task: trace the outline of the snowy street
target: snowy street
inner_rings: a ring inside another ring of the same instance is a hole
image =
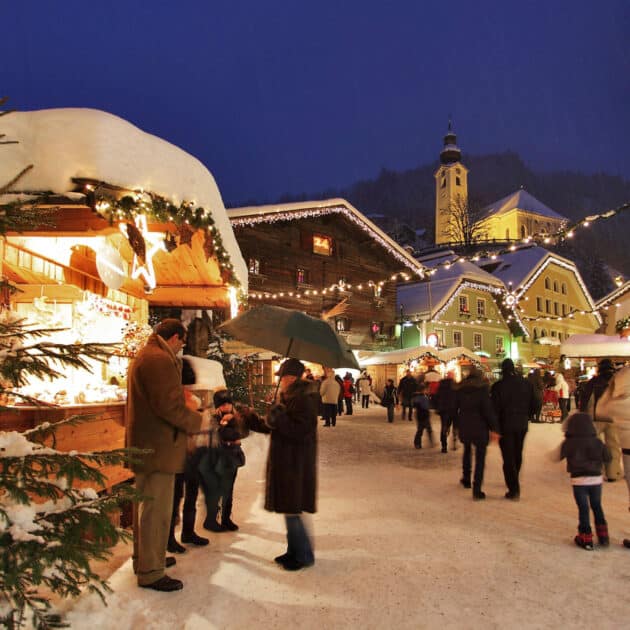
[[[549,453],[561,440],[560,425],[532,424],[525,445],[520,502],[506,501],[498,444],[489,445],[484,488],[488,499],[477,502],[460,484],[462,447],[442,455],[438,444],[429,449],[425,435],[422,451],[412,448],[415,422],[401,421],[398,409],[394,424],[387,424],[383,407],[372,407],[368,410],[355,409],[353,417],[340,416],[336,428],[319,427],[319,511],[314,517],[316,565],[293,574],[280,568],[272,559],[285,551],[284,519],[262,509],[267,436],[252,435],[243,444],[248,460],[236,481],[233,519],[241,526],[239,532],[212,534],[197,526],[197,532],[211,538],[209,547],[188,548],[168,574],[184,581],[184,591],[163,593],[137,588],[129,559],[111,575],[112,593],[105,609],[97,597],[87,596],[69,605],[72,628],[129,630],[140,628],[154,629],[333,628],[628,628],[628,588],[630,584],[630,551],[621,547],[621,539],[630,535],[627,488],[625,482],[604,483],[603,504],[611,535],[611,547],[587,552],[572,544],[577,525],[577,513],[564,463],[552,462]],[[433,417],[434,436],[439,439],[439,418]],[[203,522],[203,507],[197,521]]]

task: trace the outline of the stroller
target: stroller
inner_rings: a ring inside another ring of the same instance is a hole
[[[552,389],[546,388],[543,393],[543,401],[540,418],[541,422],[550,423],[560,422],[562,414],[558,402],[558,393]]]

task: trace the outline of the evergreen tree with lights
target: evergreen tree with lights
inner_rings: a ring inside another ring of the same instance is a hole
[[[27,432],[0,431],[0,553],[3,557],[0,575],[0,626],[13,630],[29,625],[41,630],[68,626],[51,605],[51,597],[76,597],[86,590],[98,593],[104,601],[109,588],[106,581],[93,571],[89,562],[105,559],[118,542],[130,538],[129,534],[114,525],[111,513],[120,509],[122,503],[134,498],[130,486],[120,486],[108,494],[99,494],[92,488],[104,488],[108,482],[98,468],[107,465],[122,465],[134,454],[126,449],[95,452],[61,452],[56,449],[55,433],[61,424],[77,424],[89,419],[76,416],[54,424],[42,424]],[[16,389],[26,384],[29,376],[53,380],[61,376],[65,367],[90,369],[88,358],[106,362],[114,348],[106,344],[55,344],[43,340],[54,330],[33,328],[10,310],[10,296],[17,289],[3,279],[0,283],[0,410],[10,399],[31,404],[43,404],[28,396],[20,394]],[[51,211],[42,211],[32,201],[26,206],[11,197],[9,203],[0,204],[0,235],[51,222]],[[30,165],[18,174],[0,173],[0,195],[11,193],[14,184],[34,166]],[[15,143],[0,134],[0,144],[7,145]],[[7,99],[0,99],[1,107]],[[1,117],[11,112],[0,112]]]

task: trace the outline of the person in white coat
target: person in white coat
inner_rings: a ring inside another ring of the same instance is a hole
[[[608,386],[597,403],[597,415],[611,419],[616,430],[621,448],[624,472],[630,499],[630,366],[626,366],[617,372],[610,381]],[[624,539],[623,544],[630,549],[630,539]],[[617,456],[615,452],[611,452],[613,457]]]
[[[341,390],[341,387],[335,377],[334,369],[329,368],[325,368],[325,378],[322,380],[319,391],[323,408],[323,412],[324,426],[336,426],[336,420],[338,408],[338,402]]]
[[[562,372],[557,372],[555,375],[556,384],[553,389],[557,392],[559,405],[561,412],[561,423],[568,417],[570,397],[569,390],[569,386]]]

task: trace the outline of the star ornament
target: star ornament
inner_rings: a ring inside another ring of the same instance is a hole
[[[151,290],[155,288],[157,283],[152,258],[159,251],[165,251],[164,242],[164,234],[160,233],[152,233],[148,231],[146,215],[137,215],[134,220],[135,225],[145,242],[146,246],[146,253],[143,261],[135,251],[131,271],[131,278],[135,280],[141,276],[144,280],[146,287]],[[129,233],[127,229],[127,225],[121,223],[119,226],[122,233],[129,239]]]

